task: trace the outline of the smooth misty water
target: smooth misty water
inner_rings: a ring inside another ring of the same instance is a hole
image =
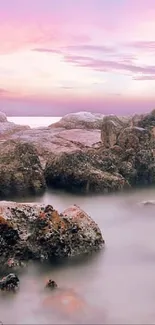
[[[7,324],[88,324],[92,323],[101,324],[155,324],[155,214],[155,206],[140,206],[138,203],[144,200],[150,200],[155,198],[155,189],[151,188],[142,190],[138,189],[131,192],[109,195],[87,196],[73,195],[55,191],[49,191],[39,198],[28,198],[24,201],[39,201],[51,204],[60,211],[67,207],[71,204],[76,203],[93,217],[100,227],[106,240],[106,248],[94,255],[58,263],[53,266],[47,265],[33,264],[20,275],[21,284],[19,292],[15,295],[6,296],[0,297],[0,321]],[[79,301],[84,303],[84,314],[82,308],[79,313],[71,312],[72,304],[67,315],[63,313],[60,300],[61,294],[55,304],[47,310],[47,303],[42,303],[47,296],[43,289],[45,283],[48,278],[53,278],[63,290],[65,296],[70,294],[70,290],[74,290],[72,296]]]

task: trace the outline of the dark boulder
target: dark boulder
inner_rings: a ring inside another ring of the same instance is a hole
[[[45,189],[45,182],[43,170],[41,166],[40,161],[38,157],[37,152],[34,146],[28,143],[23,143],[12,141],[7,141],[2,143],[0,147],[1,151],[0,162],[0,197],[3,197],[11,195],[19,195],[27,193],[37,193]]]
[[[9,274],[1,279],[0,282],[0,290],[3,291],[15,291],[19,286],[19,279],[16,274],[12,273]]]

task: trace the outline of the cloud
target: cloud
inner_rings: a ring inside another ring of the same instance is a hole
[[[70,45],[65,47],[49,48],[35,48],[31,51],[46,53],[56,54],[63,55],[67,55],[65,54],[70,53],[77,52],[75,53],[82,52],[93,52],[91,53],[97,52],[103,54],[113,54],[117,53],[114,51],[116,51],[114,47],[97,45],[84,44],[81,44],[77,45]]]
[[[63,52],[61,50],[57,49],[43,48],[35,48],[33,49],[32,50],[32,51],[37,52],[46,53],[59,54],[63,54]]]
[[[155,50],[155,41],[136,41],[132,42],[124,43],[125,46],[134,48],[142,50]]]
[[[77,56],[68,55],[64,57],[65,62],[68,62],[76,66],[88,68],[96,71],[107,72],[116,72],[114,71],[120,72],[124,71],[132,74],[133,73],[140,73],[150,75],[155,75],[155,66],[141,65],[137,65],[135,64],[131,61],[122,61],[124,60],[118,61],[102,60],[91,58],[93,57]]]
[[[81,44],[83,45],[79,45],[69,46],[63,49],[67,50],[80,51],[85,51],[89,52],[89,51],[93,52],[96,51],[94,52],[108,53],[115,52],[115,48],[108,46],[93,45]]]
[[[139,80],[144,81],[145,79],[145,81],[149,80],[147,81],[151,80],[155,80],[155,75],[143,75],[141,76],[137,76],[133,77],[133,80]]]

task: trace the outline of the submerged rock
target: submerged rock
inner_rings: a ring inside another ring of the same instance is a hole
[[[81,254],[88,253],[92,251],[97,250],[103,246],[104,242],[100,229],[94,221],[82,210],[77,206],[72,206],[60,214],[51,206],[51,210],[48,206],[33,203],[31,204],[17,203],[2,201],[0,203],[0,262],[8,266],[8,259],[11,259],[22,262],[32,259],[47,260],[52,260],[56,257],[58,258],[62,257],[75,256]]]
[[[16,274],[12,273],[10,273],[10,274],[4,277],[0,280],[0,290],[3,291],[14,291],[18,288],[19,284],[19,279]]]
[[[147,200],[149,201],[144,201],[139,204],[146,206],[145,205],[147,206],[150,205],[152,206],[153,205],[154,207],[155,203],[155,200]]]
[[[46,288],[51,289],[52,289],[52,290],[57,288],[58,287],[56,282],[53,280],[49,279],[46,285]]]

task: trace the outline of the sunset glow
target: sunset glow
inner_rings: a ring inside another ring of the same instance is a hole
[[[152,109],[155,102],[155,6],[155,0],[64,0],[6,0],[0,2],[0,109],[9,114],[18,114],[21,109],[21,114],[27,110],[27,114],[50,114],[58,116],[70,111],[87,110],[120,113],[138,112]]]

